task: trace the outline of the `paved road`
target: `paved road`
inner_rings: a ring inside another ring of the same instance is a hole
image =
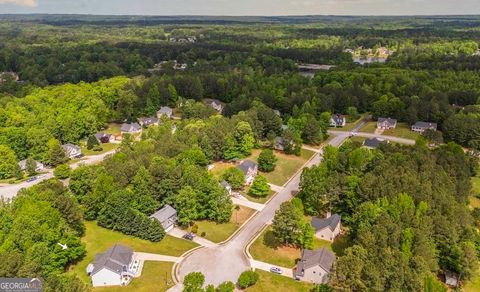
[[[236,282],[240,274],[244,271],[250,269],[250,263],[243,251],[245,247],[262,227],[273,219],[275,212],[283,202],[288,201],[292,198],[292,194],[298,192],[301,174],[300,170],[269,203],[259,212],[230,240],[226,243],[217,247],[209,248],[202,248],[193,252],[182,261],[177,268],[180,282],[189,272],[199,271],[204,274],[206,283],[217,285],[225,281],[231,281]],[[330,141],[330,145],[338,147],[348,138],[349,133],[344,132],[335,137]],[[321,162],[321,157],[318,152],[305,166],[308,167],[315,165]]]
[[[193,238],[193,242],[205,247],[217,247],[218,245],[219,244],[210,241],[200,236],[196,236]],[[179,228],[176,227],[167,232],[170,235],[174,237],[181,238],[183,238],[184,235],[188,233],[187,232]]]
[[[359,132],[355,132],[355,136],[363,137],[368,138],[375,138],[386,139],[392,142],[401,143],[399,144],[413,145],[415,144],[415,140],[384,135],[372,133]],[[329,134],[338,135],[345,134],[349,135],[351,133],[350,132],[331,130],[328,131]]]
[[[5,199],[10,199],[16,196],[21,189],[30,187],[48,179],[53,178],[53,170],[49,170],[47,174],[39,175],[38,179],[32,182],[24,182],[17,184],[2,186],[0,188],[0,197],[3,197]],[[117,150],[113,150],[99,155],[92,156],[88,156],[81,160],[70,165],[74,169],[84,164],[87,165],[95,164],[101,162],[108,155],[112,154]]]

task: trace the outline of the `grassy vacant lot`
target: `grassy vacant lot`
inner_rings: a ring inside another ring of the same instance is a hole
[[[366,138],[355,136],[351,137],[348,139],[353,142],[358,142],[362,144],[363,144],[366,139]]]
[[[262,292],[266,291],[285,292],[306,292],[310,291],[314,286],[311,284],[303,282],[300,282],[288,277],[278,275],[260,270],[256,270],[259,275],[259,279],[257,283],[253,286],[244,290],[250,292]]]
[[[108,134],[117,135],[121,133],[120,128],[121,128],[121,124],[114,123],[110,123],[108,126],[108,127],[104,132]]]
[[[414,140],[420,136],[418,133],[411,131],[411,129],[409,125],[405,123],[398,123],[396,128],[395,129],[385,130],[383,133],[383,135],[393,136],[401,138],[412,139]]]
[[[358,131],[363,132],[370,133],[374,133],[377,128],[377,123],[372,121],[367,123]]]
[[[142,271],[142,275],[138,278],[134,278],[128,286],[124,287],[116,287],[96,288],[92,290],[94,291],[124,292],[136,292],[165,291],[173,286],[173,281],[171,275],[171,271],[174,263],[146,261]]]
[[[221,242],[229,238],[244,222],[254,214],[255,210],[243,206],[239,206],[239,210],[234,209],[230,222],[218,224],[214,222],[208,221],[199,221],[195,223],[198,227],[197,235],[201,236],[202,233],[205,232],[205,238],[211,241],[216,243]]]
[[[255,241],[250,248],[250,252],[254,259],[261,261],[288,268],[295,266],[296,262],[301,256],[301,249],[293,247],[288,247],[280,246],[276,240],[271,228],[267,228]],[[318,249],[324,247],[334,251],[338,254],[341,254],[346,245],[344,238],[338,238],[334,244],[326,241],[315,238],[314,245],[314,249]]]
[[[119,144],[110,143],[102,144],[101,143],[102,150],[100,151],[87,150],[86,143],[81,145],[82,153],[87,156],[95,155],[99,155],[110,151],[115,149],[118,148]]]
[[[82,242],[85,243],[87,252],[86,256],[78,263],[69,269],[74,272],[83,280],[87,283],[91,283],[85,271],[88,264],[93,262],[95,255],[105,251],[113,245],[117,243],[120,243],[130,247],[135,251],[153,253],[174,256],[180,256],[185,252],[197,246],[198,245],[190,241],[176,238],[167,235],[163,240],[157,243],[154,243],[134,237],[125,235],[119,232],[114,231],[97,226],[96,222],[90,221],[85,222],[86,230],[85,235],[82,239]]]
[[[234,163],[222,162],[215,162],[214,164],[213,162],[214,168],[209,171],[216,177],[220,179],[222,179],[221,178],[226,170],[232,167],[236,167]]]

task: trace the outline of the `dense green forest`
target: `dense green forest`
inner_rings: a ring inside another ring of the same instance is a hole
[[[27,157],[57,168],[57,177],[69,177],[68,188],[54,178],[23,191],[11,202],[2,202],[0,206],[0,262],[7,263],[0,268],[0,277],[39,276],[45,278],[47,291],[84,291],[83,283],[64,270],[84,256],[85,248],[79,241],[84,232],[84,220],[95,220],[100,226],[155,242],[161,241],[166,234],[160,224],[147,217],[167,203],[177,208],[180,223],[186,226],[197,220],[228,222],[232,214],[232,200],[206,167],[213,161],[241,159],[251,154],[254,148],[272,148],[276,138],[281,137],[287,153],[299,155],[303,144],[318,145],[326,140],[331,114],[370,113],[372,118],[391,117],[408,126],[418,121],[437,122],[440,136],[447,143],[431,150],[422,144],[414,147],[383,146],[378,150],[367,150],[352,142],[339,149],[326,148],[324,163],[303,172],[300,196],[306,216],[322,214],[329,208],[342,215],[352,244],[338,260],[331,283],[332,288],[359,291],[420,291],[442,271],[454,271],[468,279],[475,273],[480,252],[480,240],[477,229],[478,209],[472,213],[467,206],[471,189],[470,178],[476,175],[478,160],[462,150],[467,147],[474,154],[480,150],[480,17],[220,17],[118,17],[43,15],[0,15],[0,180],[23,176],[17,163]],[[113,123],[136,122],[139,117],[154,116],[161,106],[171,106],[180,120],[162,120],[160,125],[145,129],[139,138],[125,134],[117,152],[99,164],[70,170],[57,155],[64,143],[80,144]],[[349,50],[375,52],[384,47],[391,51],[387,60],[362,65],[355,63]],[[300,63],[335,65],[329,70],[316,71],[314,76],[307,76],[297,68]],[[204,100],[217,99],[225,106],[221,116]],[[307,225],[293,207],[285,205],[285,213],[298,214],[300,224]],[[69,250],[63,251],[57,243],[68,244]]]

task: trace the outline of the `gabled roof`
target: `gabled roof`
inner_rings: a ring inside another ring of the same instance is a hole
[[[332,116],[332,120],[337,124],[342,124],[345,120],[346,119],[344,115],[339,114],[335,114],[333,115]]]
[[[155,124],[159,122],[159,119],[156,117],[142,117],[138,119],[140,123],[146,125],[150,125]]]
[[[165,106],[162,106],[158,112],[157,113],[157,114],[161,114],[172,115],[173,111],[173,109],[169,107]]]
[[[341,220],[341,216],[337,214],[333,214],[333,215],[327,218],[322,219],[315,217],[312,218],[311,223],[312,227],[317,231],[322,230],[328,227],[333,231],[337,227]]]
[[[94,135],[97,140],[99,140],[103,138],[104,137],[108,137],[109,139],[112,135],[111,134],[107,134],[103,132],[98,132],[100,133],[97,133]]]
[[[437,129],[437,124],[435,123],[425,122],[420,121],[416,122],[413,126],[417,128],[429,129],[430,128]]]
[[[121,127],[121,132],[136,132],[141,130],[141,126],[137,123],[133,123],[129,124],[124,123]]]
[[[167,204],[162,208],[150,216],[152,218],[156,219],[161,223],[162,223],[167,220],[171,217],[175,215],[177,212],[174,208]]]
[[[81,150],[80,146],[79,146],[72,144],[69,143],[62,145],[62,149],[63,147],[64,151],[70,152],[71,151],[79,151]]]
[[[370,138],[365,140],[363,145],[367,147],[373,148],[377,148],[380,144],[384,143],[388,143],[388,141],[383,139],[375,138]]]
[[[337,257],[332,252],[325,248],[317,250],[313,251],[314,250],[303,249],[302,252],[301,260],[297,263],[296,276],[303,276],[304,270],[317,266],[319,266],[327,272],[331,272],[330,271]]]
[[[254,162],[250,160],[246,160],[242,162],[241,163],[241,164],[237,166],[245,175],[248,174],[249,169],[257,167],[257,163]]]
[[[105,268],[119,275],[126,271],[126,267],[128,267],[132,259],[133,254],[133,250],[128,247],[119,244],[115,244],[115,245],[104,253],[97,254],[94,261],[93,266],[94,266],[91,275],[93,275],[104,268]]]
[[[377,123],[386,123],[391,125],[395,125],[397,122],[397,120],[395,119],[389,118],[385,118],[379,117],[377,121]]]

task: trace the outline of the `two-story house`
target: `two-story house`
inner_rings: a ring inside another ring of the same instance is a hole
[[[340,233],[341,229],[341,216],[337,214],[332,215],[328,211],[327,217],[322,219],[315,217],[312,218],[311,223],[312,226],[315,230],[315,236],[320,239],[329,241],[333,242]]]
[[[295,272],[295,279],[316,284],[324,284],[328,283],[330,271],[336,260],[336,256],[332,252],[325,248],[317,250],[313,250],[303,249],[302,252],[301,258],[297,265]]]
[[[250,160],[244,160],[236,167],[238,168],[244,173],[245,177],[245,182],[246,186],[251,184],[258,173],[258,164]]]

